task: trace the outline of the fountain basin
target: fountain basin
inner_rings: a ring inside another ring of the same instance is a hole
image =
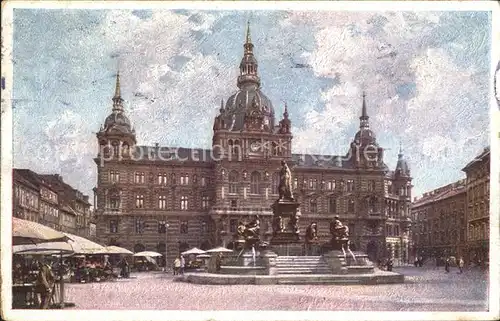
[[[221,274],[227,274],[248,275],[263,275],[267,274],[267,272],[266,267],[260,266],[221,266],[220,273]]]
[[[313,274],[307,275],[299,274],[277,275],[247,275],[199,273],[188,273],[174,278],[177,281],[199,284],[214,284],[223,285],[246,284],[264,285],[283,284],[308,284],[331,285],[368,285],[404,283],[404,275],[393,272],[377,270],[373,273],[365,274],[347,274],[343,275],[333,274]]]

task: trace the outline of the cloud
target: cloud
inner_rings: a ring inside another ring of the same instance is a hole
[[[484,130],[488,125],[487,94],[487,56],[489,40],[484,24],[489,22],[487,14],[424,12],[273,12],[255,12],[252,21],[252,34],[264,91],[273,101],[277,116],[281,114],[284,100],[288,103],[293,125],[294,152],[345,153],[357,129],[362,90],[366,91],[371,125],[381,145],[386,148],[386,163],[395,167],[398,141],[402,140],[419,189],[423,191],[461,175],[460,170],[488,140]],[[218,11],[175,11],[157,10],[142,12],[115,10],[73,11],[69,10],[49,11],[26,10],[15,13],[15,98],[30,100],[18,104],[15,110],[16,166],[28,167],[44,172],[61,172],[76,187],[89,192],[96,182],[96,169],[93,159],[97,152],[95,133],[110,111],[116,70],[120,65],[123,97],[126,101],[126,112],[136,130],[139,144],[159,144],[169,146],[210,147],[212,123],[221,98],[227,99],[235,90],[247,14],[242,12]],[[459,148],[461,156],[452,159],[444,157]],[[437,172],[444,177],[436,179]]]

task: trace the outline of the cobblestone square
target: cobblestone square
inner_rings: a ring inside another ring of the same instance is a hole
[[[77,284],[67,284],[66,299],[76,304],[75,309],[135,309],[148,310],[152,309],[169,310],[303,310],[320,311],[324,310],[363,311],[377,310],[382,311],[487,311],[488,276],[485,272],[477,270],[467,270],[462,274],[458,274],[456,270],[446,273],[442,269],[404,267],[395,270],[406,275],[406,282],[402,284],[365,286],[313,285],[276,285],[272,286],[252,285],[199,285],[172,281],[173,277],[164,273],[135,273],[131,279],[105,283]]]

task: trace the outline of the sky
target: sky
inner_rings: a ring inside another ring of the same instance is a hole
[[[127,115],[136,129],[138,144],[186,147],[210,148],[213,122],[222,101],[237,91],[236,80],[243,51],[246,23],[250,20],[252,40],[262,83],[262,90],[272,101],[278,118],[287,102],[292,123],[294,153],[345,154],[358,128],[364,90],[371,124],[380,145],[386,149],[384,160],[391,169],[395,169],[400,142],[413,175],[414,196],[463,178],[462,168],[489,144],[489,83],[491,14],[486,12],[436,12],[247,11],[25,9],[14,9],[13,88],[14,168],[27,168],[43,173],[60,173],[69,184],[92,197],[92,189],[96,184],[97,167],[93,160],[98,150],[96,134],[107,115],[111,113],[116,71],[120,69],[121,87]]]

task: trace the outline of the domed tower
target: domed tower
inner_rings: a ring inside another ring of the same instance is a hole
[[[350,150],[349,150],[351,162],[357,167],[384,167],[383,158],[383,148],[378,145],[374,132],[370,129],[369,122],[369,117],[367,111],[366,98],[366,94],[363,92],[362,105],[362,109],[360,118],[360,126],[358,131],[355,135],[354,139],[351,143]]]
[[[400,143],[400,146],[396,168],[394,172],[394,185],[395,191],[398,191],[397,194],[405,198],[411,198],[411,176],[409,167],[407,162],[403,154],[402,146]]]
[[[247,25],[243,56],[239,66],[240,74],[237,79],[237,92],[231,95],[225,103],[222,99],[219,113],[215,119],[213,128],[214,132],[213,145],[215,153],[232,154],[232,159],[260,157],[270,157],[274,156],[291,157],[291,140],[290,123],[287,109],[285,115],[288,130],[281,130],[282,124],[277,124],[275,118],[275,112],[272,102],[261,90],[261,82],[258,72],[258,63],[254,55],[254,47],[251,38],[249,22]],[[280,149],[276,145],[285,146]]]
[[[104,123],[97,134],[97,138],[99,143],[99,153],[98,157],[103,157],[106,159],[119,159],[129,157],[131,148],[136,145],[136,138],[135,131],[132,127],[130,121],[124,111],[123,100],[121,96],[120,79],[119,73],[116,74],[116,82],[115,93],[112,99],[113,105],[111,114],[106,118]]]

